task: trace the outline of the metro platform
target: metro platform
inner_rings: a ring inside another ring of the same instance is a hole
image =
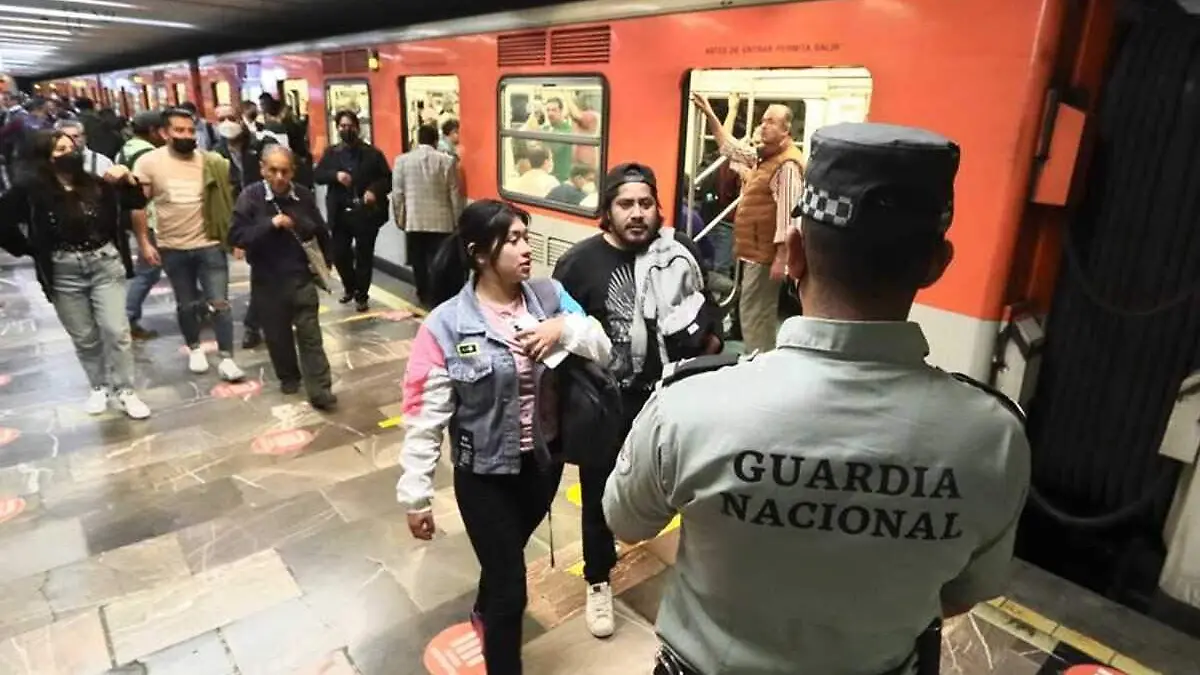
[[[421,318],[405,285],[378,275],[371,311],[359,314],[324,295],[321,316],[340,406],[334,414],[317,414],[300,398],[280,394],[264,349],[238,353],[249,380],[236,388],[219,384],[214,372],[198,377],[188,373],[165,279],[148,300],[144,324],[163,335],[136,345],[139,389],[155,415],[136,423],[113,411],[92,419],[79,408],[88,388],[68,339],[35,281],[30,263],[0,256],[0,675],[181,674],[466,675],[484,672],[478,644],[465,624],[479,570],[455,509],[448,464],[437,473],[437,536],[429,543],[412,540],[394,493],[400,444],[400,382],[408,350]],[[1200,642],[1024,563],[1020,564],[1006,596],[947,623],[943,632],[943,672],[953,674],[1057,675],[1063,673],[1200,673]],[[584,626],[577,476],[568,466],[550,523],[542,523],[528,549],[530,604],[526,622],[526,671],[529,675],[648,673],[656,643],[652,626],[662,589],[670,576],[677,530],[670,528],[655,540],[623,548],[613,579],[618,611],[618,633],[607,641],[594,639]],[[232,287],[236,319],[243,317],[248,293],[247,269],[238,263]],[[1070,670],[1085,663],[1111,667]],[[549,565],[552,541],[557,565]]]

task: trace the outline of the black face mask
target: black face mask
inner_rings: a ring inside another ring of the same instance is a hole
[[[197,141],[193,138],[172,138],[170,141],[170,145],[173,151],[185,156],[191,155],[195,150],[197,146]]]
[[[339,132],[339,135],[342,142],[348,144],[354,144],[359,138],[358,130],[344,130]]]
[[[81,151],[76,150],[64,155],[52,158],[51,162],[53,167],[56,172],[73,175],[77,174],[83,170],[83,155]]]

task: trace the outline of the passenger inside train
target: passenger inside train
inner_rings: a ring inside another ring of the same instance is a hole
[[[958,1],[658,0],[654,3],[530,0],[484,8],[450,0],[393,10],[316,0],[288,13],[251,1],[106,3],[34,0],[0,10],[0,112],[0,674],[306,673],[349,675],[677,675],[1186,674],[1200,665],[1200,389],[1196,165],[1200,11],[1184,0]]]

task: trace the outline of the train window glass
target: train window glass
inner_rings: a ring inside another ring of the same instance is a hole
[[[702,114],[689,100],[692,93],[699,93],[707,97],[717,115],[736,138],[752,144],[757,143],[757,128],[767,107],[776,104],[786,105],[793,113],[791,136],[806,156],[813,131],[832,123],[865,121],[869,107],[872,85],[871,75],[865,68],[840,68],[703,70],[692,70],[683,91],[686,111],[684,145],[679,172],[679,212],[673,216],[676,222],[685,224],[714,272],[728,280],[733,280],[735,260],[732,253],[734,212],[740,200],[741,167],[733,166],[722,156]]]
[[[174,84],[175,94],[175,101],[176,105],[181,104],[189,100],[189,97],[186,83],[178,82]]]
[[[500,192],[507,198],[593,218],[598,210],[597,187],[605,165],[606,127],[604,116],[608,87],[600,76],[505,77],[499,84],[499,150]]]
[[[457,76],[445,75],[441,76],[410,76],[401,78],[402,106],[404,116],[403,123],[407,131],[403,148],[406,152],[417,145],[417,131],[422,124],[431,124],[437,127],[440,135],[444,124],[452,120],[456,121],[460,119],[459,95],[459,80]]]
[[[335,143],[338,136],[336,117],[337,113],[344,110],[353,111],[359,118],[361,139],[368,144],[372,142],[371,108],[370,89],[366,79],[350,80],[328,81],[326,85],[326,101],[329,139],[331,144]]]
[[[215,105],[232,105],[232,93],[230,84],[224,80],[213,82],[213,94]]]

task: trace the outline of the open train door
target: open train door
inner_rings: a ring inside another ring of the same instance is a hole
[[[845,67],[841,68],[690,70],[685,75],[682,90],[684,111],[677,194],[681,203],[669,212],[676,227],[685,229],[696,241],[712,272],[709,286],[721,307],[728,311],[730,334],[736,337],[736,300],[740,267],[733,254],[733,217],[741,198],[738,172],[718,151],[717,141],[710,133],[702,113],[690,103],[691,93],[704,94],[735,138],[754,143],[755,130],[768,105],[786,105],[793,113],[792,137],[806,155],[811,135],[822,126],[842,122],[861,122],[867,119],[872,89],[871,75],[865,68]],[[781,314],[798,314],[799,308],[792,298],[781,297]]]
[[[1194,84],[1200,80],[1200,18],[1182,15],[1160,16],[1147,12],[1122,27],[1096,125],[1096,144],[1082,201],[1065,233],[1063,264],[1049,316],[1041,370],[1029,408],[1034,490],[1019,531],[1018,554],[1024,559],[1136,609],[1148,612],[1156,603],[1159,578],[1170,540],[1178,536],[1182,513],[1200,514],[1200,490],[1187,502],[1188,473],[1180,480],[1182,460],[1195,463],[1196,440],[1174,460],[1160,452],[1170,417],[1185,395],[1186,381],[1200,366],[1200,265],[1200,97]],[[1171,544],[1172,553],[1192,568],[1191,597],[1200,605],[1200,518],[1191,516],[1191,545]],[[1195,415],[1185,422],[1197,429]],[[1176,517],[1168,518],[1174,500]]]

